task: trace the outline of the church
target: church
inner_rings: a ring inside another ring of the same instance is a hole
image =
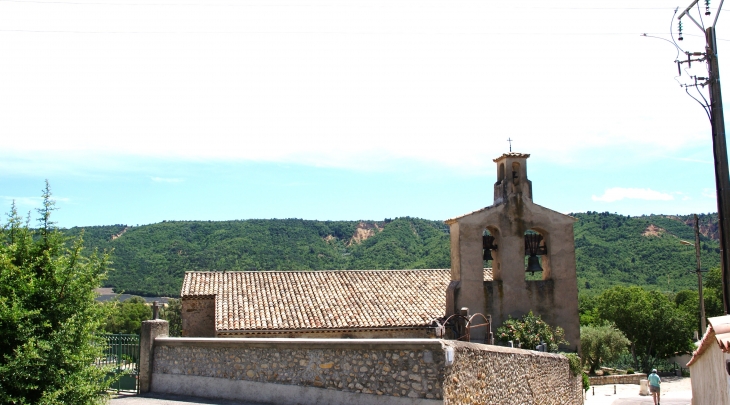
[[[573,227],[574,218],[533,203],[532,184],[527,175],[527,154],[509,152],[495,159],[497,176],[492,205],[445,221],[450,230],[451,269],[295,271],[217,272],[186,272],[181,292],[183,337],[296,337],[319,338],[404,338],[449,337],[481,343],[493,343],[492,333],[510,317],[517,318],[531,311],[552,326],[561,326],[569,343],[567,350],[578,350],[580,343],[577,284]]]

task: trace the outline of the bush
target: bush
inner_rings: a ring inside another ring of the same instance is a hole
[[[628,368],[626,371],[626,374],[635,374],[635,372],[632,368]]]
[[[553,328],[540,318],[542,316],[535,316],[531,311],[520,319],[515,319],[510,316],[497,331],[498,340],[505,343],[509,341],[517,341],[521,342],[523,348],[533,350],[544,341],[547,344],[549,352],[557,353],[559,345],[567,345],[570,343],[564,339],[564,331],[560,326]]]
[[[575,353],[559,353],[568,358],[569,362],[569,367],[571,372],[573,376],[577,376],[581,371],[582,373],[581,358]]]
[[[590,381],[587,374],[586,373],[582,373],[582,384],[584,391],[588,391],[590,387]]]

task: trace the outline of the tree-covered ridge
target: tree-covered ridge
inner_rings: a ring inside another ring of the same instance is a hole
[[[694,229],[680,218],[656,215],[637,217],[631,217],[605,213],[587,212],[572,215],[578,219],[574,227],[579,289],[587,293],[599,293],[615,285],[637,285],[664,291],[675,291],[696,288],[696,274],[686,272],[695,269],[695,249],[691,246],[680,245],[680,239],[694,243]],[[703,269],[719,266],[719,243],[700,234],[701,258]]]
[[[121,225],[86,228],[86,242],[89,246],[113,251],[111,255],[114,269],[105,285],[130,294],[178,296],[185,271],[223,271],[364,269],[443,268],[450,265],[448,234],[446,225],[439,221],[431,221],[414,218],[398,218],[381,222],[367,221],[320,221],[296,219],[227,221],[195,221],[165,222],[137,227],[128,227]],[[359,234],[367,237],[359,243],[353,238]],[[71,234],[80,233],[79,227],[66,230]],[[124,230],[123,235],[112,239]]]
[[[404,217],[379,221],[325,221],[290,219],[225,221],[173,221],[135,227],[120,225],[85,227],[86,246],[112,252],[113,269],[105,285],[130,294],[178,296],[185,271],[199,270],[224,271],[359,269],[450,268],[450,248],[448,228],[443,222]],[[574,224],[579,290],[593,296],[615,285],[638,285],[661,291],[677,291],[696,288],[696,276],[686,271],[695,269],[695,252],[693,247],[680,245],[679,240],[695,241],[691,216],[668,216],[658,215],[631,217],[607,213],[588,212],[573,214],[578,221]],[[703,269],[719,266],[719,249],[717,241],[702,235],[701,240]],[[700,218],[701,227],[710,230],[716,227],[716,216],[705,215]],[[81,228],[72,228],[64,231],[71,235],[77,235]]]

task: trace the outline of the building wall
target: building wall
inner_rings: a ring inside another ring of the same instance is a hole
[[[452,367],[447,368],[444,378],[444,404],[510,404],[579,405],[583,404],[582,383],[581,378],[572,376],[567,358],[559,355],[497,346],[490,346],[464,342],[448,341],[444,343],[455,350],[455,360]]]
[[[583,404],[580,380],[570,375],[567,358],[554,354],[461,342],[430,339],[302,339],[170,338],[155,338],[151,375],[151,392],[172,393],[209,398],[217,398],[283,404],[431,404]]]
[[[206,299],[182,299],[182,337],[215,337],[215,301],[213,297]]]
[[[712,344],[690,368],[693,403],[699,405],[703,404],[724,405],[730,405],[730,393],[728,392],[730,384],[730,377],[726,371],[724,362],[730,358],[720,350],[718,345]]]
[[[454,305],[447,304],[447,308],[468,307],[471,313],[492,314],[494,332],[510,317],[518,318],[532,311],[553,326],[562,327],[570,344],[568,350],[578,351],[580,344],[580,330],[578,310],[578,296],[573,227],[574,219],[535,204],[528,200],[517,196],[501,205],[487,208],[451,222],[452,254],[452,280],[459,282]],[[527,230],[537,230],[543,235],[549,253],[541,258],[544,271],[541,280],[526,280],[524,235]],[[483,282],[482,233],[486,228],[493,235],[498,249],[491,252],[494,259],[492,263],[493,282]],[[477,332],[472,335],[478,342],[485,338]],[[459,253],[454,256],[454,245]]]

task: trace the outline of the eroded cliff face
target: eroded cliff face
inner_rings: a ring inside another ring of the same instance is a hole
[[[348,242],[348,246],[361,243],[376,234],[376,232],[382,231],[383,228],[374,222],[367,222],[361,221],[358,225],[353,235]]]

